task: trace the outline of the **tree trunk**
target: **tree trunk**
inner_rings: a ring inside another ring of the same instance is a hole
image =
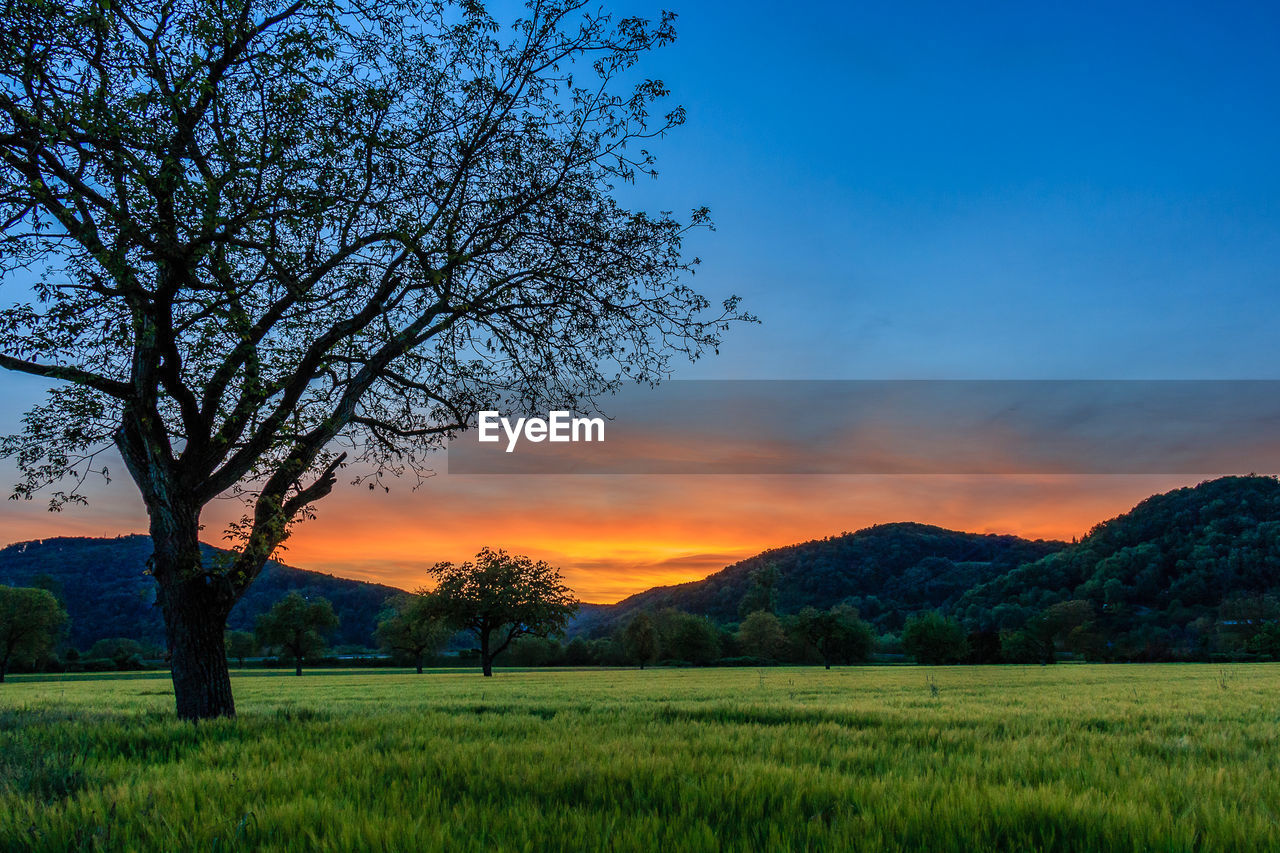
[[[483,676],[488,677],[492,677],[492,656],[490,653],[490,640],[489,633],[486,631],[481,633],[481,650],[482,668]]]
[[[226,577],[206,572],[202,565],[198,538],[199,528],[198,513],[178,513],[168,510],[151,508],[151,527],[154,550],[152,570],[159,587],[159,602],[163,611],[178,718],[194,721],[236,715],[224,642],[226,619],[236,598]]]
[[[295,656],[295,676],[301,677],[302,673],[302,656]]]
[[[186,581],[161,589],[178,718],[189,721],[235,715],[235,710],[223,641],[227,611],[217,596],[210,593],[206,585],[197,581]]]
[[[423,675],[423,670],[422,656],[423,655],[419,654],[416,659],[416,669],[418,675]]]

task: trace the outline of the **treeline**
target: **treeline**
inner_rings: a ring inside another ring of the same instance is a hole
[[[642,610],[608,636],[590,638],[578,636],[566,642],[549,638],[530,638],[513,645],[506,663],[513,666],[712,666],[754,666],[781,663],[826,665],[860,663],[871,659],[877,647],[873,629],[849,607],[836,607],[822,612],[812,607],[784,618],[767,611],[755,611],[740,623],[721,624],[704,617],[669,608],[650,613]]]

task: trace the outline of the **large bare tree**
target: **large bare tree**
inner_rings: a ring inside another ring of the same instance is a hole
[[[501,25],[477,2],[325,0],[0,0],[0,274],[31,295],[3,312],[0,366],[53,380],[49,395],[4,447],[24,472],[16,497],[48,491],[52,507],[83,499],[78,485],[114,444],[147,505],[179,716],[194,719],[235,713],[222,642],[225,617],[296,523],[332,490],[344,464],[357,463],[355,478],[423,471],[424,454],[462,426],[480,406],[583,409],[620,383],[664,379],[672,358],[714,350],[729,321],[742,318],[735,299],[715,307],[689,287],[681,237],[708,220],[700,209],[687,220],[630,210],[619,201],[619,188],[654,169],[645,141],[683,122],[681,109],[658,110],[665,86],[638,74],[637,59],[673,38],[672,16],[616,19],[576,0],[531,0],[519,19]],[[233,559],[204,566],[198,545],[203,507],[228,494],[244,499],[247,513],[233,529]]]

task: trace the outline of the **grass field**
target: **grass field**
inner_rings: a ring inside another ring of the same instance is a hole
[[[452,850],[1134,850],[1280,850],[1280,665],[1063,665],[1054,667],[907,667],[501,672],[491,680],[470,672],[339,671],[309,675],[249,674],[234,679],[240,719],[193,726],[175,721],[167,676],[16,678],[0,686],[0,850]]]

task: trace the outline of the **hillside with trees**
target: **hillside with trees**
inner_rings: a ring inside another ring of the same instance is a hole
[[[672,608],[706,617],[733,630],[754,612],[774,613],[786,620],[807,608],[849,607],[892,645],[905,640],[907,655],[966,662],[1050,662],[1065,652],[1091,660],[1280,659],[1280,482],[1274,477],[1252,475],[1221,478],[1151,497],[1124,514],[1095,526],[1081,541],[1071,544],[956,532],[919,524],[886,524],[843,535],[767,551],[700,581],[648,590],[610,607],[585,610],[573,632],[598,637],[617,634],[635,614]]]
[[[584,605],[568,625],[569,643],[545,636],[511,636],[508,665],[754,662],[773,660],[828,663],[865,658],[872,648],[940,662],[1051,662],[1065,653],[1092,660],[1280,659],[1280,483],[1273,477],[1225,477],[1147,499],[1125,514],[1097,525],[1079,542],[1028,541],[1012,536],[962,533],[916,523],[888,524],[764,552],[696,582],[651,589],[613,605]],[[151,544],[144,535],[108,539],[57,538],[0,549],[0,584],[48,589],[62,601],[69,615],[69,641],[80,650],[112,637],[162,644],[163,632],[146,566]],[[420,663],[424,647],[374,636],[379,616],[400,590],[272,564],[231,615],[230,628],[251,631],[260,615],[291,591],[331,600],[342,625],[330,640],[334,645],[379,643]],[[206,546],[206,559],[217,559],[218,550]]]
[[[101,639],[126,638],[149,644],[163,645],[164,629],[159,608],[155,606],[155,583],[146,571],[152,548],[150,538],[141,534],[111,538],[60,537],[14,544],[0,550],[0,585],[48,588],[62,602],[69,616],[68,640],[75,648],[86,649]],[[399,589],[290,567],[270,560],[260,578],[234,608],[227,624],[231,630],[253,631],[258,616],[267,612],[278,600],[294,590],[307,597],[322,597],[331,601],[341,624],[332,637],[333,644],[372,645],[378,616],[388,598],[402,593]],[[227,552],[204,544],[203,557],[209,563]]]
[[[1059,622],[1059,641],[1075,646],[1084,655],[1101,659],[1140,660],[1192,659],[1215,653],[1253,653],[1270,657],[1280,656],[1280,484],[1271,476],[1224,477],[1148,498],[1123,515],[1097,525],[1080,542],[976,586],[962,596],[951,611],[970,628],[987,632],[1054,633],[1046,620]]]
[[[1031,541],[1008,535],[963,533],[918,523],[894,523],[766,551],[699,581],[650,589],[621,601],[611,609],[586,611],[574,629],[596,633],[628,618],[634,612],[672,607],[722,623],[736,622],[756,608],[747,597],[764,596],[761,608],[782,614],[796,613],[806,607],[825,609],[835,605],[849,605],[882,632],[899,630],[909,614],[921,610],[951,607],[967,591],[1025,564],[1065,548],[1065,542]],[[762,579],[770,589],[759,590]]]

